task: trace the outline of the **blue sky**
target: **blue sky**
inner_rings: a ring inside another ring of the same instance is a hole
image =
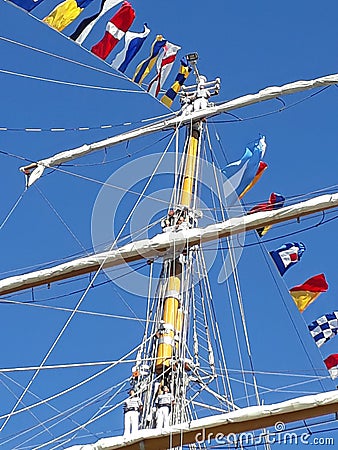
[[[110,136],[128,129],[123,123],[132,122],[131,128],[140,126],[140,120],[167,114],[165,107],[115,72],[108,65],[122,46],[121,42],[105,63],[84,49],[8,2],[1,1],[1,73],[0,150],[34,161],[61,151]],[[182,48],[180,55],[196,50],[199,54],[199,70],[209,78],[221,77],[221,93],[214,101],[222,101],[257,91],[267,86],[337,73],[337,3],[329,0],[322,8],[314,1],[273,3],[268,1],[242,2],[216,0],[209,4],[200,0],[161,2],[132,0],[137,15],[132,30],[140,31],[145,21],[151,30],[149,41],[127,71],[129,78],[142,57],[146,55],[150,41],[159,33]],[[275,239],[264,246],[250,245],[244,249],[238,268],[256,370],[263,372],[288,372],[298,374],[327,376],[321,358],[337,351],[338,340],[327,343],[320,354],[307,332],[306,325],[321,315],[337,309],[338,289],[336,271],[336,220],[302,231],[336,215],[332,213],[272,229],[265,239]],[[335,192],[337,183],[337,87],[333,86],[313,97],[313,91],[282,98],[288,108],[278,113],[284,105],[278,100],[234,112],[242,121],[226,114],[209,122],[210,129],[218,132],[222,148],[213,140],[221,169],[225,164],[223,150],[229,162],[241,156],[246,145],[262,133],[266,135],[268,146],[265,160],[269,167],[261,180],[244,199],[248,205],[265,201],[273,191],[282,193],[288,199],[325,189]],[[16,209],[1,229],[1,279],[10,271],[53,261],[91,249],[91,214],[101,185],[84,177],[104,182],[119,168],[140,156],[163,151],[168,138],[158,143],[161,134],[102,152],[79,161],[82,167],[64,167],[78,177],[55,170],[26,192]],[[76,314],[46,364],[117,360],[140,342],[144,323]],[[1,304],[1,336],[3,344],[0,368],[38,366],[69,316],[69,312],[15,304]],[[41,428],[9,441],[12,436],[56,414],[49,406],[40,406],[28,413],[21,413],[10,419],[2,433],[3,448],[34,448],[76,427],[69,418],[50,430],[34,436]],[[91,290],[80,308],[107,314],[144,317],[146,293],[130,294],[110,285]],[[63,411],[129,377],[130,365],[124,364],[71,393],[52,401],[49,405]],[[18,170],[23,161],[2,153],[0,224],[24,190],[24,178]],[[80,381],[98,369],[74,369],[42,370],[30,388],[35,395],[45,398]],[[317,273],[325,273],[330,288],[300,317],[286,290]],[[301,240],[308,247],[302,261],[281,279],[272,265],[267,264],[263,253],[292,240]],[[216,262],[209,276],[215,288],[214,297],[230,368],[238,370],[238,359],[233,349],[225,286],[217,283],[221,264]],[[79,293],[52,300],[45,299],[83,289],[88,282],[88,278],[34,292],[35,304],[72,309],[79,299]],[[1,377],[1,416],[11,410],[23,388],[34,372],[9,372]],[[91,442],[122,431],[122,415],[120,409],[91,424],[73,443]],[[307,380],[303,378],[258,375],[259,384],[272,389]],[[302,393],[336,388],[327,377],[322,383],[314,382],[291,388]],[[108,15],[93,31],[84,45],[89,48],[101,38]],[[298,393],[264,392],[263,402],[282,401]],[[106,397],[73,418],[84,422],[104,403]],[[42,19],[58,2],[46,0],[33,12]],[[25,292],[10,299],[22,302],[32,300],[32,292]],[[246,244],[256,244],[256,237],[251,232],[246,239]],[[69,36],[82,16],[64,31]],[[31,393],[22,402],[27,405],[36,401]],[[163,187],[156,180],[150,192],[154,193]],[[97,8],[98,0],[88,6],[88,15]],[[43,132],[26,132],[26,128],[42,128]],[[119,402],[124,398],[126,387],[115,399]],[[53,128],[67,128],[64,132],[47,131]],[[335,423],[327,423],[324,428],[335,428]],[[102,166],[103,159],[116,161]],[[109,129],[99,129],[103,125],[114,125]],[[115,276],[121,275],[124,270],[116,269]],[[177,62],[170,79],[179,67]],[[296,232],[287,238],[281,236]]]

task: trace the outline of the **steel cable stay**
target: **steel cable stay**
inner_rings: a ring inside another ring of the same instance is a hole
[[[248,407],[250,404],[250,395],[248,389],[250,385],[254,388],[255,394],[255,399],[258,404],[261,402],[258,394],[258,387],[255,374],[252,372],[253,383],[248,382],[243,372],[244,366],[243,352],[240,340],[239,332],[236,321],[233,296],[231,290],[230,281],[229,277],[226,277],[226,283],[229,302],[232,317],[232,321],[235,335],[238,354],[240,365],[242,372],[242,378],[241,382],[243,385],[245,393],[245,397]],[[234,270],[236,270],[233,260],[232,238],[227,236],[226,240],[230,256],[231,268],[233,275],[234,280]],[[224,251],[221,251],[222,261],[223,265],[221,270],[226,270],[226,261]],[[218,195],[220,199],[222,198],[217,177],[215,173],[215,179],[217,185]],[[240,302],[238,287],[236,280],[235,279],[236,293],[236,297],[239,304]],[[225,206],[221,204],[222,221],[225,219]],[[250,347],[246,339],[246,349],[250,360]],[[230,385],[231,379],[226,370],[226,374]],[[270,448],[269,444],[265,443],[264,446],[267,450]],[[245,335],[245,326],[243,323],[243,316],[242,318],[242,324]],[[220,345],[222,347],[220,334],[219,333]],[[213,167],[215,172],[215,163],[213,160]],[[240,448],[244,449],[242,443],[240,443]],[[219,328],[216,321],[217,329]],[[209,150],[212,150],[211,146]]]
[[[71,229],[64,219],[63,219],[59,213],[46,196],[38,186],[35,186],[42,199],[46,202],[51,211],[54,213],[61,223],[69,233],[70,235],[75,241],[79,246],[84,253],[84,254],[88,255],[89,254],[86,249],[84,245],[83,245],[75,234]]]
[[[255,370],[255,373],[262,375],[267,375],[282,376],[280,377],[286,376],[311,378],[315,378],[316,376],[317,375],[313,375],[312,370],[306,369],[308,370],[300,370],[295,373],[292,371],[281,370],[277,372],[278,371],[274,371],[266,370],[268,371],[260,370]],[[241,371],[242,370],[233,368],[234,369],[229,369],[229,372],[237,373],[241,373]],[[326,373],[326,368],[325,370],[323,366],[321,369],[317,368],[315,371],[320,370]],[[244,370],[244,372],[249,374],[253,372],[250,370]],[[322,378],[329,378],[329,375],[324,375],[326,376]],[[307,374],[307,372],[311,372],[311,374]],[[218,370],[223,370],[220,368],[218,368]]]
[[[137,358],[131,358],[122,360],[119,359],[115,360],[86,362],[58,364],[48,365],[44,366],[40,369],[45,371],[48,370],[64,369],[79,368],[101,366],[107,366],[118,363],[121,364],[132,364],[137,362]],[[22,367],[0,368],[0,374],[16,372],[21,372],[38,370],[36,369],[40,366],[20,366]]]
[[[116,396],[120,394],[122,390],[128,383],[128,382],[126,379],[125,381],[115,393],[107,399],[107,400],[99,410],[94,413],[93,414],[90,418],[89,420],[91,421],[95,420],[95,417],[98,416],[100,411],[106,408],[109,408],[109,403],[110,403],[114,400]],[[60,447],[61,446],[63,447],[65,443],[63,442],[58,445],[53,447],[53,449],[56,449]],[[72,439],[76,438],[79,432],[80,431],[82,431],[82,428],[81,430],[77,431],[71,438]]]
[[[7,43],[22,47],[28,50],[38,53],[57,59],[64,62],[68,62],[75,65],[92,70],[96,72],[111,76],[111,77],[125,79],[125,77],[119,74],[109,71],[105,70],[68,58],[64,56],[55,54],[56,53],[49,52],[15,40],[7,38],[3,36],[0,36],[0,40]]]
[[[124,400],[115,404],[111,407],[106,410],[108,411],[99,414],[86,421],[83,425],[76,427],[73,429],[55,438],[36,447],[34,448],[37,450],[58,441],[71,434],[78,431],[84,427],[88,426],[88,425],[110,413],[123,404]]]
[[[69,408],[64,411],[60,412],[56,415],[47,419],[42,423],[46,424],[53,420],[63,417],[59,422],[69,419],[74,414],[78,411],[88,407],[100,401],[101,397],[108,395],[110,391],[121,385],[119,382],[118,385],[108,389],[106,389],[98,394],[96,394],[88,399],[84,400],[77,404]],[[34,430],[40,426],[36,425],[17,433],[12,436],[7,437],[2,443],[4,444],[12,441],[18,437],[21,437],[29,432]],[[124,384],[125,380],[121,383]]]
[[[3,220],[0,225],[0,232],[2,229],[15,211],[18,206],[23,198],[25,193],[26,193],[26,188],[19,196],[9,211],[6,215],[6,216]]]
[[[7,437],[1,444],[3,445],[24,435],[37,428],[41,426],[45,429],[45,425],[51,421],[59,418],[65,416],[62,420],[69,420],[75,425],[81,425],[77,422],[70,416],[75,413],[73,412],[67,416],[66,414],[71,411],[77,407],[76,405],[68,410],[63,412],[58,409],[54,406],[47,402],[47,406],[58,414],[49,418],[41,422],[38,419],[38,424],[31,427],[27,429],[17,433],[11,437],[11,436]],[[100,397],[107,395],[109,389],[102,392],[89,399],[81,402],[79,406],[85,407],[89,406],[93,402],[97,402]],[[21,384],[14,380],[10,377],[8,375],[2,374],[3,376],[16,385],[22,388],[24,387]],[[41,401],[41,398],[31,391],[28,391],[31,395]],[[114,385],[110,390],[115,389]],[[26,442],[22,442],[21,445],[22,445]],[[31,413],[30,409],[28,413]]]
[[[49,402],[78,388],[84,385],[98,377],[120,364],[127,358],[138,350],[141,344],[139,344],[131,350],[118,360],[114,362],[110,363],[104,368],[76,384],[45,399],[39,401],[33,404],[23,408],[15,410],[9,414],[1,415],[0,420],[12,416],[19,414],[36,407]],[[150,336],[149,340],[152,338]]]
[[[93,278],[90,282],[86,290],[81,297],[76,306],[72,312],[63,326],[61,330],[46,354],[45,355],[40,365],[31,378],[29,382],[23,391],[9,414],[4,416],[5,420],[1,426],[0,430],[3,430],[11,416],[18,412],[17,408],[19,404],[20,404],[26,393],[39,373],[40,369],[45,363],[55,347],[70,322],[74,316],[77,310],[80,306],[88,291],[91,285],[95,280],[95,274]],[[98,274],[104,263],[103,262],[101,266],[96,272],[96,276]]]
[[[223,196],[219,185],[218,172],[216,172],[217,169],[212,146],[208,126],[206,129],[208,146],[210,152],[210,156],[213,170],[214,178],[216,185],[217,197],[220,203],[219,208],[221,215],[220,220],[225,220],[226,215],[226,211],[225,206],[222,200]],[[237,352],[241,369],[243,372],[244,368],[242,351],[239,339],[239,334],[237,324],[235,319],[235,315],[233,302],[231,293],[230,284],[227,277],[226,281],[229,303],[236,342]],[[226,262],[225,256],[223,251],[221,251],[222,264],[222,268],[225,270],[226,265],[225,260]],[[244,374],[242,375],[245,394],[248,398],[248,393],[246,385],[246,380]],[[213,195],[213,206],[215,209],[215,195]],[[232,392],[230,386],[230,382],[228,381],[229,385],[229,389],[232,397]],[[227,378],[229,377],[226,369],[225,373]],[[209,284],[209,292],[211,292],[211,288]],[[213,309],[214,319],[215,317],[215,312]],[[218,333],[218,337],[220,340],[220,336]]]
[[[128,89],[123,89],[104,86],[98,86],[86,84],[71,82],[64,81],[55,79],[38,76],[31,75],[27,74],[8,70],[0,69],[0,73],[8,75],[16,76],[37,81],[41,81],[54,84],[67,86],[72,87],[84,88],[89,89],[106,91],[115,92],[122,92],[130,94],[141,94],[145,95],[146,93],[145,91],[141,91]],[[26,129],[26,131],[41,131],[38,129]],[[55,129],[54,132],[59,130]]]
[[[74,407],[67,411],[69,414],[64,417],[60,417],[65,414],[60,414],[53,417],[47,420],[46,422],[52,422],[50,421],[60,418],[55,423],[49,426],[49,428],[53,428],[71,417],[72,415],[77,414],[83,410],[88,408],[99,401],[102,402],[101,397],[109,395],[108,389],[102,393],[96,395],[94,400],[90,400],[81,402],[81,404]],[[77,423],[76,426],[77,429],[82,431],[85,430],[92,436],[98,438],[97,434],[89,432],[89,430],[81,424]],[[41,435],[44,431],[40,431],[20,444],[22,445],[31,441]],[[127,381],[123,381],[125,382],[119,383],[119,388],[116,393],[108,398],[115,397],[125,386]],[[53,439],[59,439],[54,436]],[[74,425],[76,423],[73,421]]]
[[[236,296],[240,313],[244,336],[245,343],[247,354],[252,372],[253,387],[254,389],[257,405],[260,405],[261,403],[256,376],[254,369],[251,347],[249,338],[241,292],[237,266],[234,255],[234,250],[232,247],[232,240],[230,236],[226,238],[229,249],[228,254],[230,257],[231,272],[233,281],[235,286]],[[218,198],[221,199],[223,198],[221,189],[220,188],[218,178],[214,169]],[[266,450],[270,450],[270,443],[265,439],[264,446]],[[208,141],[210,148],[210,153],[213,153],[210,137],[208,132]],[[225,209],[221,209],[223,222],[225,219]],[[231,292],[228,286],[229,299],[231,299]],[[245,386],[247,401],[248,399],[248,392]],[[243,379],[246,387],[246,380],[243,374]],[[215,168],[215,163],[213,160],[213,167]],[[243,362],[241,361],[242,369],[243,367]],[[239,342],[237,347],[240,349]],[[226,280],[228,284],[228,276]],[[236,323],[234,319],[232,323]],[[266,432],[264,428],[262,432]],[[225,266],[224,264],[223,267],[225,271]],[[224,258],[223,263],[225,263]]]
[[[43,432],[47,432],[53,439],[55,437],[50,430],[50,429],[45,426],[45,423],[44,425],[33,411],[29,410],[29,413],[38,424],[38,426],[43,428]],[[0,378],[0,383],[10,392],[15,399],[18,399],[18,397],[11,388],[9,388],[5,382],[1,379]],[[27,406],[24,404],[23,402],[23,406]]]

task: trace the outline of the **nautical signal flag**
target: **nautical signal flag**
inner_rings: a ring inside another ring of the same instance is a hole
[[[324,360],[324,362],[329,372],[332,379],[336,379],[338,376],[338,354],[332,354]]]
[[[299,243],[295,242],[287,243],[275,250],[270,252],[270,254],[281,276],[283,276],[288,269],[294,265],[299,262],[305,250],[305,245],[301,242]]]
[[[162,35],[157,35],[151,47],[150,53],[149,57],[142,61],[137,67],[135,73],[133,77],[133,81],[138,84],[141,85],[143,81],[152,69],[157,59],[160,52],[166,43],[167,42]]]
[[[122,2],[124,0],[101,0],[100,10],[95,14],[87,18],[80,22],[75,31],[70,36],[71,39],[75,40],[78,44],[82,44],[94,26],[97,22],[104,14],[115,6]]]
[[[102,39],[98,43],[93,46],[91,50],[94,54],[103,59],[107,58],[109,54],[119,41],[121,40],[132,24],[135,18],[135,12],[130,3],[125,1],[121,7],[110,20],[107,24],[105,33]]]
[[[32,10],[42,2],[44,0],[9,0],[13,3],[26,10],[26,11],[30,11]]]
[[[337,335],[338,331],[338,311],[333,312],[325,315],[312,322],[308,327],[311,334],[314,339],[317,346],[320,347],[332,338]]]
[[[171,108],[173,102],[176,96],[185,82],[193,68],[187,62],[186,58],[181,58],[181,65],[178,73],[173,84],[166,92],[162,97],[160,101],[164,104],[169,108]]]
[[[278,209],[283,207],[285,201],[285,197],[282,195],[278,193],[272,193],[269,198],[268,202],[257,205],[251,209],[248,213],[249,214],[265,211],[270,211]],[[256,230],[259,236],[262,237],[269,231],[272,226],[273,225],[268,225],[268,226],[260,228]]]
[[[93,0],[66,0],[54,8],[49,15],[44,18],[43,21],[56,30],[61,31],[76,19],[79,15]]]
[[[171,70],[176,58],[177,52],[182,48],[178,46],[167,41],[160,56],[158,57],[156,65],[157,70],[157,74],[149,84],[147,91],[155,97],[157,97]]]
[[[125,35],[125,44],[124,48],[115,58],[111,65],[116,69],[124,73],[127,68],[129,64],[136,55],[141,48],[146,39],[150,32],[150,30],[145,23],[144,26],[144,31],[140,33],[136,33],[127,31]]]
[[[241,159],[227,165],[222,171],[227,178],[223,185],[223,190],[228,206],[233,205],[238,198],[242,198],[245,193],[257,182],[265,169],[263,165],[260,170],[260,163],[264,156],[266,149],[266,143],[265,136],[260,136],[258,140],[250,147],[247,147],[244,154]]]
[[[267,169],[268,165],[265,162],[261,161],[260,161],[257,172],[255,176],[251,182],[244,190],[239,196],[239,200],[240,199],[257,183],[263,174],[263,172]]]
[[[309,279],[302,284],[294,287],[289,291],[301,314],[322,292],[326,292],[328,289],[328,285],[325,278],[324,274],[319,274]]]

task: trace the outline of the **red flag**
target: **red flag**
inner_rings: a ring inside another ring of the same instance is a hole
[[[135,12],[130,3],[125,1],[121,7],[116,13],[110,20],[107,24],[105,33],[103,38],[98,43],[93,46],[91,50],[94,54],[103,59],[106,59],[109,54],[116,45],[123,37],[125,33],[130,27],[134,20],[135,16]]]
[[[324,292],[328,290],[328,285],[325,278],[324,274],[320,274],[315,276],[314,276],[303,283],[303,284],[293,287],[293,288],[289,290],[293,292],[296,291],[301,291],[320,292]]]
[[[270,211],[278,209],[283,207],[285,200],[285,199],[281,194],[275,193],[271,193],[270,197],[268,201],[268,202],[257,205],[251,209],[248,213],[249,214],[250,214],[263,211]],[[259,236],[262,237],[269,231],[272,226],[273,225],[269,225],[262,228],[260,228],[256,230]],[[266,167],[264,169],[264,164],[260,173],[262,174],[262,172]],[[256,175],[256,178],[258,174],[259,176],[259,170]]]
[[[324,360],[324,362],[329,372],[332,379],[334,379],[338,377],[338,354],[332,354]]]
[[[265,203],[260,204],[253,207],[248,213],[249,214],[250,214],[263,211],[269,211],[281,208],[284,204],[285,198],[280,194],[276,193],[272,193],[270,196],[269,200]]]
[[[321,292],[326,292],[328,289],[328,285],[325,278],[324,274],[319,274],[309,279],[302,284],[294,287],[289,291],[298,308],[301,313],[319,296]]]

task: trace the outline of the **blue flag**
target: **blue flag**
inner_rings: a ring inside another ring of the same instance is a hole
[[[255,142],[252,147],[247,147],[244,154],[241,159],[232,163],[227,165],[222,171],[227,179],[223,185],[223,188],[228,205],[231,205],[239,198],[254,179],[258,171],[260,162],[264,155],[266,147],[265,136],[260,136],[259,140]]]
[[[28,11],[30,11],[33,9],[43,1],[44,0],[10,0],[11,2]]]
[[[338,311],[333,312],[325,315],[312,322],[308,327],[311,334],[314,339],[317,346],[320,347],[326,342],[330,340],[333,337],[338,334]]]
[[[125,72],[129,64],[136,55],[141,48],[143,44],[150,32],[150,30],[147,26],[147,24],[144,24],[144,31],[140,33],[136,33],[127,31],[125,35],[125,44],[124,48],[115,58],[111,65],[115,68],[121,72]]]
[[[298,262],[299,262],[305,250],[305,246],[302,242],[298,243],[295,242],[291,243],[287,243],[282,246],[276,250],[270,252],[270,254],[275,263],[280,274],[283,276],[287,270]]]

